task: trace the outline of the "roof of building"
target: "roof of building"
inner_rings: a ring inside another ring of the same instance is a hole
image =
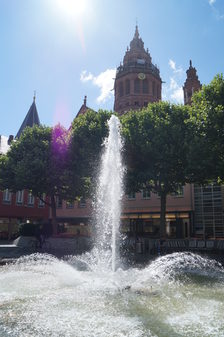
[[[34,96],[32,105],[31,105],[29,110],[18,132],[16,136],[16,138],[19,138],[26,127],[33,127],[35,125],[40,125],[40,122],[36,106],[35,101],[35,96]]]
[[[189,68],[187,69],[186,74],[187,72],[187,77],[185,82],[184,85],[185,86],[190,83],[191,85],[192,81],[196,81],[197,82],[199,87],[201,87],[201,84],[198,78],[197,72],[196,68],[192,66],[192,60],[190,60]]]
[[[76,116],[77,117],[80,115],[82,115],[86,113],[86,111],[90,109],[89,106],[88,108],[86,104],[87,100],[87,96],[84,96],[84,101],[81,107]]]

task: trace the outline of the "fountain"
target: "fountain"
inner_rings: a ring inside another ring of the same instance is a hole
[[[110,134],[105,143],[105,149],[102,158],[95,208],[96,212],[96,244],[92,251],[78,256],[69,256],[60,260],[55,257],[45,254],[34,254],[20,258],[14,263],[0,267],[0,337],[56,337],[60,336],[83,337],[163,337],[172,336],[219,337],[224,336],[224,267],[216,261],[191,253],[175,253],[157,258],[144,268],[124,268],[119,260],[117,248],[120,207],[118,201],[122,195],[122,184],[123,170],[121,162],[120,151],[122,144],[119,134],[119,124],[117,118],[113,116],[110,121]],[[109,202],[113,199],[115,204]]]
[[[121,153],[122,147],[122,142],[119,130],[120,128],[119,119],[115,116],[113,114],[109,121],[109,135],[104,144],[105,149],[102,155],[101,164],[97,186],[98,186],[96,195],[95,208],[96,240],[96,248],[99,252],[99,256],[105,255],[110,256],[112,270],[115,271],[118,256],[117,253],[117,247],[119,247],[119,230],[121,207],[121,201],[123,194],[122,186],[124,169],[122,165]]]

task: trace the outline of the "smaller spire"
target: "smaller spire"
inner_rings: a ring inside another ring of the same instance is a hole
[[[192,68],[192,60],[190,60],[190,68]]]
[[[36,90],[34,90],[33,102],[35,103],[36,95]]]
[[[84,106],[86,107],[87,100],[87,96],[85,94],[84,99]]]
[[[136,23],[135,33],[134,38],[139,38],[138,26]]]

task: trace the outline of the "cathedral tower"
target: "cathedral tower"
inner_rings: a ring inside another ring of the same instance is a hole
[[[159,70],[156,66],[152,64],[151,57],[149,51],[144,49],[144,43],[139,36],[138,27],[136,24],[135,34],[130,44],[130,48],[128,48],[123,59],[123,63],[117,69],[114,87],[115,93],[114,111],[122,114],[132,109],[136,110],[148,105],[149,102],[153,102],[161,100],[161,85],[162,83]]]
[[[184,95],[184,104],[191,104],[191,99],[194,92],[200,90],[202,86],[199,80],[197,75],[196,68],[192,67],[192,62],[190,59],[190,64],[189,68],[186,72],[187,74],[187,78],[185,82],[183,87]]]

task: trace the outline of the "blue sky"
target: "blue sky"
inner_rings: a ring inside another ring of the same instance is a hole
[[[125,51],[133,37],[137,19],[140,35],[149,51],[153,61],[159,68],[163,82],[163,100],[168,100],[174,102],[183,102],[182,89],[190,59],[197,70],[197,73],[202,84],[208,84],[217,73],[222,73],[224,69],[224,1],[220,0],[61,0],[0,0],[0,135],[16,134],[32,102],[34,90],[36,90],[36,103],[40,119],[42,124],[52,126],[59,122],[67,128],[76,115],[83,102],[84,95],[87,95],[87,105],[97,111],[101,108],[113,110],[113,81],[116,67],[122,62]]]

